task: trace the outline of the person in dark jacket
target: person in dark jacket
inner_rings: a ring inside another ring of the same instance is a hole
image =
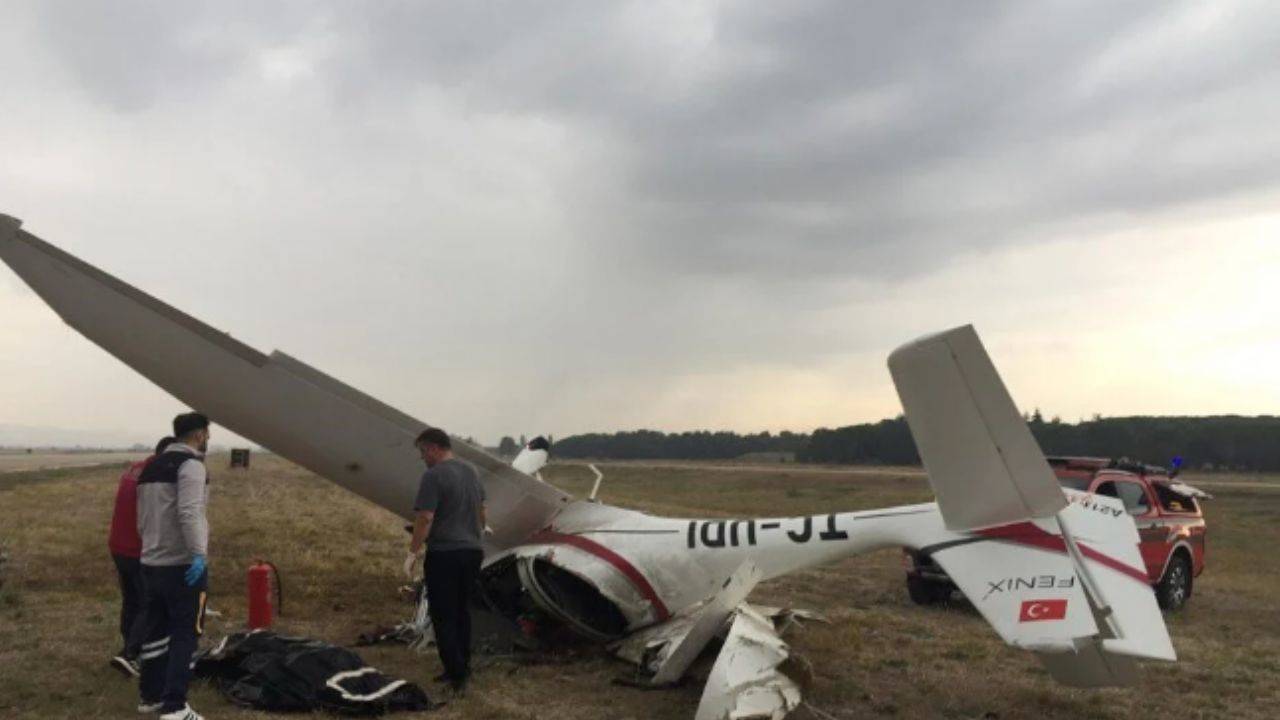
[[[145,466],[138,480],[138,528],[142,540],[141,563],[146,602],[143,637],[139,658],[141,665],[139,713],[160,713],[161,720],[203,720],[187,703],[187,690],[191,674],[190,661],[202,633],[208,577],[206,571],[209,529],[207,520],[208,476],[203,460],[209,437],[209,419],[198,413],[184,413],[173,420],[175,442]]]
[[[175,438],[165,437],[159,441],[153,454],[145,459],[131,465],[119,479],[109,531],[108,546],[116,568],[122,596],[119,629],[122,639],[122,649],[110,661],[112,666],[129,677],[138,677],[140,672],[137,660],[143,627],[138,621],[142,615],[143,587],[140,560],[142,542],[137,529],[137,481],[146,464],[165,450]]]
[[[440,428],[428,428],[419,435],[415,443],[427,468],[421,479],[415,503],[415,519],[409,556],[417,556],[426,547],[424,574],[429,611],[444,672],[437,680],[448,681],[455,692],[462,693],[470,676],[471,632],[470,604],[483,558],[482,539],[486,523],[484,487],[474,466],[453,456],[450,437]]]

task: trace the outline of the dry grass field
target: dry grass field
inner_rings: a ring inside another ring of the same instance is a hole
[[[1218,498],[1209,504],[1209,564],[1186,611],[1167,618],[1181,662],[1146,667],[1140,688],[1083,692],[1055,686],[1029,655],[1004,646],[982,620],[968,608],[921,609],[906,599],[898,553],[881,552],[768,583],[753,596],[756,601],[817,609],[831,618],[831,625],[810,624],[788,636],[795,649],[812,663],[813,678],[797,718],[1129,718],[1139,714],[1188,718],[1273,718],[1280,698],[1280,477],[1188,477],[1189,482],[1249,484],[1212,486]],[[112,718],[133,716],[134,686],[107,668],[106,659],[116,648],[117,589],[104,541],[118,468],[75,468],[0,474],[0,547],[9,557],[0,591],[0,717]],[[286,604],[278,629],[347,644],[364,630],[405,620],[412,610],[395,594],[405,541],[400,520],[281,460],[257,455],[252,471],[227,471],[225,458],[212,458],[212,605],[224,618],[209,623],[209,638],[238,629],[245,618],[244,570],[256,556],[273,560],[283,571]],[[711,469],[609,465],[602,499],[656,513],[688,516],[805,514],[924,501],[932,495],[917,471],[808,472],[801,467]],[[571,662],[524,665],[500,659],[481,670],[469,695],[424,718],[690,719],[701,695],[700,677],[675,690],[643,691],[610,684],[629,669],[600,652],[586,651]],[[395,645],[360,649],[367,661],[385,671],[424,683],[438,671],[437,660]],[[191,703],[210,718],[268,717],[231,707],[208,687],[195,687]],[[543,475],[572,492],[585,493],[592,476],[580,465],[556,465]]]
[[[130,462],[145,457],[145,453],[127,452],[51,452],[43,451],[28,453],[24,451],[0,450],[0,474],[72,467],[82,467]]]

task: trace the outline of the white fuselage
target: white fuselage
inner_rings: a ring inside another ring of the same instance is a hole
[[[513,555],[519,558],[542,558],[588,582],[620,608],[631,631],[661,621],[714,595],[745,560],[755,564],[764,580],[884,547],[915,547],[960,536],[945,530],[935,502],[868,511],[783,518],[732,519],[687,519],[665,518],[579,500],[564,508],[549,528],[520,546],[488,558],[488,564]]]

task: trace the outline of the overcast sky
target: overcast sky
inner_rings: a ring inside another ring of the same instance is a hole
[[[501,434],[656,429],[808,430],[879,419],[900,412],[883,360],[896,345],[927,332],[974,322],[1019,405],[1058,415],[1280,413],[1280,55],[1280,8],[1270,2],[860,2],[148,3],[8,2],[0,32],[0,211],[23,219],[27,230],[266,352],[277,347],[428,422],[493,443]],[[176,402],[65,326],[3,265],[0,269],[0,423],[116,431],[151,439],[179,408]]]

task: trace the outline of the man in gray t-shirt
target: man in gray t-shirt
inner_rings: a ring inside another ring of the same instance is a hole
[[[426,469],[422,477],[414,506],[415,512],[429,512],[433,515],[426,540],[430,552],[467,549],[482,549],[483,519],[485,494],[476,469],[468,463],[451,456]]]
[[[427,550],[424,573],[429,610],[444,671],[438,679],[448,681],[456,691],[462,692],[470,675],[471,620],[470,607],[483,556],[482,540],[485,524],[485,492],[477,471],[471,464],[453,457],[449,435],[439,428],[428,428],[419,435],[415,443],[428,469],[422,476],[414,507],[415,515],[410,554],[416,556],[426,543]]]

